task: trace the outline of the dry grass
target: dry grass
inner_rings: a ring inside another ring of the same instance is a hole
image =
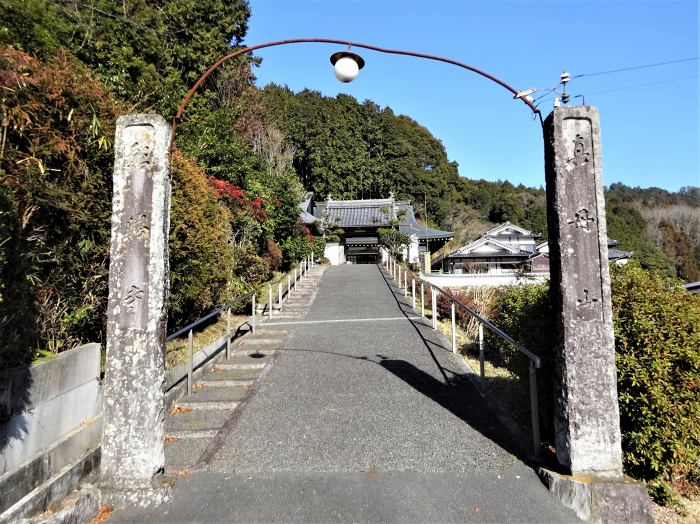
[[[224,312],[219,315],[218,320],[208,325],[200,331],[193,333],[193,354],[202,349],[215,340],[226,334],[227,324],[226,313]],[[186,362],[188,357],[188,344],[187,333],[179,338],[166,343],[166,369],[171,369],[177,365]],[[246,322],[248,317],[243,315],[232,315],[231,318],[232,331],[235,332],[240,326]]]
[[[497,365],[488,358],[488,349],[487,347],[484,365],[484,387],[499,404],[503,408],[507,410],[520,427],[529,432],[531,423],[530,407],[529,384],[505,368]],[[458,324],[456,335],[457,351],[469,366],[473,370],[478,374],[480,370],[479,352],[477,334],[479,329],[470,323],[467,330]],[[451,342],[451,322],[449,318],[444,320],[438,320],[438,330]]]
[[[683,496],[679,496],[679,505],[675,506],[660,506],[654,503],[652,505],[654,519],[657,524],[692,524],[700,522],[700,493],[695,493],[687,497]]]

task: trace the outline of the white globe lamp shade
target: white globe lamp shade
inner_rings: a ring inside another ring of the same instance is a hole
[[[334,66],[335,77],[340,81],[346,83],[353,81],[357,76],[359,72],[359,68],[356,62],[351,58],[345,57],[339,59]]]
[[[364,60],[356,54],[349,52],[340,52],[331,56],[331,61],[334,66],[335,77],[340,81],[346,83],[353,81],[357,76],[360,70],[364,65]]]

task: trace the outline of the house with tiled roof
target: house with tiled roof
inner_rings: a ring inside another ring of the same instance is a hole
[[[522,264],[535,254],[536,242],[542,235],[530,231],[509,222],[506,222],[489,230],[478,239],[465,246],[436,258],[432,264],[432,269],[445,273],[455,274],[470,273],[482,273],[499,274],[503,272],[513,272],[522,268]]]
[[[476,278],[481,275],[489,282],[501,284],[507,280],[490,278],[499,276],[508,277],[515,283],[524,278],[545,278],[549,276],[549,247],[547,241],[536,243],[541,235],[508,222],[506,222],[489,230],[476,240],[460,248],[436,258],[432,264],[432,273],[455,275],[468,275]],[[610,262],[625,264],[634,253],[618,249],[616,240],[608,239],[608,257]],[[480,285],[478,281],[473,279],[475,285]]]
[[[452,232],[429,228],[418,223],[411,203],[407,201],[396,201],[392,194],[387,199],[335,200],[329,195],[326,200],[314,203],[310,193],[301,205],[301,220],[307,224],[314,224],[317,230],[322,234],[329,230],[343,230],[337,241],[327,241],[325,257],[333,264],[340,264],[348,262],[358,264],[368,263],[373,264],[380,262],[378,229],[395,227],[410,236],[412,241],[403,258],[410,263],[417,263],[442,247],[453,236]]]

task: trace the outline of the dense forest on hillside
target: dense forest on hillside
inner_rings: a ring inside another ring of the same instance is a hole
[[[140,0],[118,3],[107,0],[5,0],[0,15],[0,288],[0,366],[30,360],[37,350],[55,352],[87,340],[103,340],[107,285],[111,200],[112,140],[116,118],[124,113],[155,112],[171,119],[183,95],[205,69],[245,38],[250,11],[245,0]],[[171,329],[258,285],[295,258],[323,247],[298,220],[298,203],[306,191],[339,199],[386,197],[390,192],[412,201],[420,220],[457,232],[449,249],[474,239],[493,224],[508,220],[547,236],[544,189],[461,177],[440,140],[413,119],[367,100],[361,102],[346,94],[328,98],[311,89],[296,93],[283,86],[254,87],[256,57],[244,57],[223,67],[202,86],[179,125],[172,171],[171,283],[170,322]],[[646,267],[689,280],[699,280],[700,232],[700,189],[688,187],[678,193],[613,185],[608,192],[608,231]]]
[[[545,189],[514,185],[508,181],[492,182],[459,177],[456,162],[450,162],[443,144],[425,128],[407,116],[394,114],[391,108],[381,108],[369,100],[361,103],[347,95],[326,97],[309,89],[296,94],[284,87],[269,84],[260,94],[264,121],[283,132],[293,151],[293,166],[303,186],[324,198],[329,192],[336,198],[363,198],[386,197],[390,192],[414,202],[417,215],[434,225],[455,231],[455,238],[445,249],[457,248],[474,239],[494,224],[509,221],[547,236]],[[690,281],[700,280],[700,188],[684,188],[675,193],[656,188],[632,188],[619,183],[611,185],[606,194],[609,236],[617,240],[623,249],[633,251],[641,266]]]

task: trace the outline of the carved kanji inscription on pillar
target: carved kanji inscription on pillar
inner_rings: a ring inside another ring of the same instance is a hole
[[[580,229],[586,232],[591,232],[591,223],[595,221],[595,217],[591,216],[589,210],[585,208],[582,208],[575,213],[574,214],[574,219],[568,221],[568,225],[573,225],[576,229]]]
[[[157,502],[163,494],[152,488],[151,481],[164,466],[164,405],[162,387],[164,380],[164,347],[168,275],[167,237],[169,226],[170,183],[169,178],[169,155],[170,127],[159,115],[129,115],[118,119],[116,134],[107,334],[107,355],[104,391],[104,424],[102,448],[102,463],[103,491],[110,503],[120,506]]]
[[[546,166],[551,278],[551,287],[556,316],[557,351],[556,355],[557,389],[555,426],[556,430],[556,450],[559,461],[574,473],[620,478],[622,474],[620,436],[607,248],[607,238],[601,168],[598,112],[589,106],[556,108],[545,122]]]

